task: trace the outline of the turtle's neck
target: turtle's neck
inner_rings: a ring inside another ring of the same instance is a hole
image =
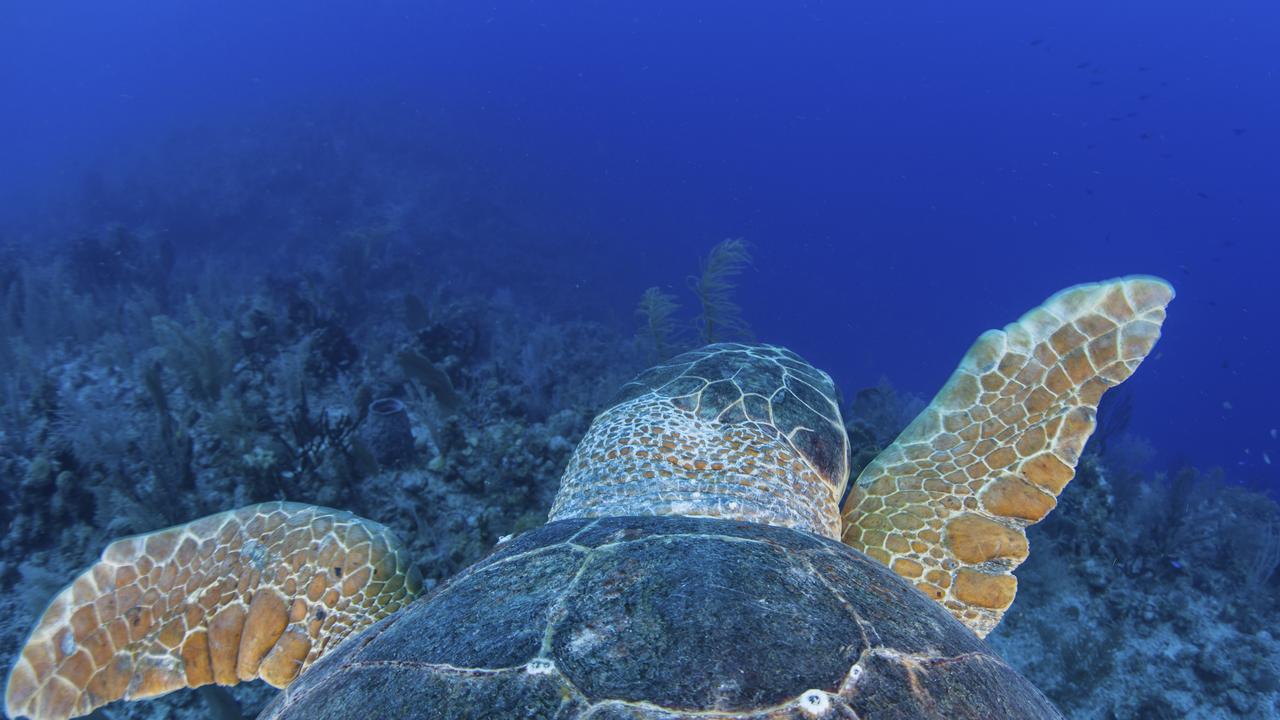
[[[551,521],[571,518],[641,515],[678,515],[733,519],[798,529],[838,540],[840,534],[839,499],[842,488],[823,478],[785,437],[769,426],[764,429],[754,423],[724,423],[717,419],[705,419],[662,398],[644,395],[613,406],[597,417],[569,461],[549,517]]]

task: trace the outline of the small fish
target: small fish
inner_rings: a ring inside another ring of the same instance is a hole
[[[1207,194],[1203,192],[1197,192],[1196,195],[1200,198],[1204,200],[1209,200],[1210,196]]]
[[[1276,428],[1271,428],[1269,432],[1271,438],[1273,439],[1277,439],[1278,434]]]
[[[1237,136],[1237,137],[1242,135],[1246,133],[1248,129],[1242,128],[1233,128],[1232,131],[1233,135]]]
[[[1262,454],[1262,457],[1265,464],[1270,465],[1272,464],[1271,459],[1268,453],[1264,451]]]
[[[1224,410],[1232,410],[1233,406],[1231,402],[1227,401],[1223,401],[1221,405]]]

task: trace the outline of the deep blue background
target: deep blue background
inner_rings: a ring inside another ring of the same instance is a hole
[[[1234,480],[1277,484],[1277,441],[1280,357],[1275,283],[1280,225],[1280,7],[1268,0],[1204,3],[1139,0],[956,3],[568,2],[118,2],[3,3],[0,16],[0,218],[53,206],[60,193],[178,130],[247,122],[283,108],[323,109],[336,103],[379,109],[390,126],[421,125],[423,145],[446,142],[455,155],[498,176],[546,221],[550,255],[558,255],[557,300],[588,316],[626,322],[643,287],[661,283],[681,292],[697,258],[722,237],[745,237],[755,248],[755,269],[743,279],[740,298],[759,338],[791,346],[829,371],[847,391],[887,376],[909,391],[931,395],[981,329],[1005,324],[1062,286],[1129,273],[1158,273],[1178,288],[1164,340],[1134,380],[1134,432],[1150,437],[1166,459],[1182,454],[1201,465],[1222,464]]]

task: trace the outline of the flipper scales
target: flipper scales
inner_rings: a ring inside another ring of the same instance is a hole
[[[1103,392],[1128,378],[1156,344],[1173,290],[1164,280],[1147,276],[1131,276],[1104,282],[1076,286],[1058,293],[1011,325],[981,335],[931,404],[860,475],[842,508],[844,542],[884,563],[939,602],[982,637],[992,631],[1014,599],[1017,582],[1011,571],[1029,555],[1025,528],[1044,518],[1056,505],[1056,498],[1073,476],[1085,443],[1095,427],[1095,411]]]
[[[83,715],[115,700],[153,697],[181,688],[217,683],[225,686],[259,678],[283,688],[316,659],[343,639],[407,604],[419,591],[420,581],[399,542],[386,527],[345,512],[294,503],[272,502],[220,513],[174,527],[112,542],[97,562],[54,598],[25,644],[8,679],[5,698],[7,715],[42,720],[62,720]]]

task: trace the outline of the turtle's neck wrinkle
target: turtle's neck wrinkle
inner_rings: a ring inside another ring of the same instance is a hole
[[[835,539],[840,537],[839,497],[842,490],[823,478],[783,435],[765,432],[753,424],[729,424],[701,418],[649,394],[614,406],[597,417],[567,464],[549,519],[643,515],[684,515],[740,520],[796,529]]]

